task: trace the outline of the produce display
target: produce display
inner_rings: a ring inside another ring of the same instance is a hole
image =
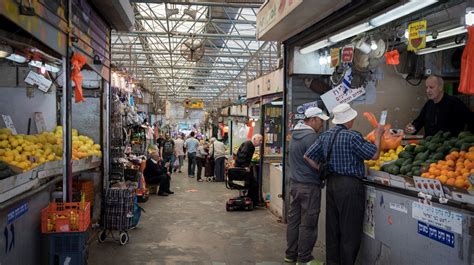
[[[399,153],[403,151],[405,149],[401,146],[399,146],[395,149],[389,149],[389,150],[385,152],[381,152],[378,160],[366,160],[365,163],[370,169],[379,170],[380,170],[383,165],[390,162],[398,159],[398,157]]]
[[[57,126],[54,131],[41,133],[36,135],[26,135],[20,134],[16,135],[12,135],[11,131],[7,128],[0,129],[0,161],[2,161],[19,168],[25,172],[49,161],[62,160],[63,151],[62,126]],[[101,157],[101,149],[100,145],[94,143],[92,139],[86,136],[79,135],[77,130],[73,129],[72,133],[73,137],[72,142],[72,158],[76,160],[95,155]]]
[[[451,137],[450,132],[438,132],[436,135],[427,137],[418,144],[407,145],[404,150],[398,153],[398,159],[390,163],[384,164],[379,168],[383,171],[393,175],[418,176],[435,179],[439,179],[441,183],[462,188],[469,188],[467,178],[470,174],[474,173],[474,136],[469,132],[462,132],[456,137]],[[377,165],[371,165],[372,168]]]

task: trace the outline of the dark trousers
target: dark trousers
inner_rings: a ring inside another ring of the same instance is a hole
[[[159,193],[168,192],[170,189],[170,176],[169,176],[165,174],[163,175],[152,176],[145,179],[146,184],[153,185],[159,185]]]
[[[168,161],[169,163],[168,172],[169,172],[171,176],[173,169],[173,164],[175,160],[174,155],[165,155],[167,156],[163,156],[163,162],[165,165]]]
[[[189,153],[187,154],[188,158],[188,176],[194,176],[195,172],[196,162],[196,154],[195,152],[193,153]]]
[[[249,189],[247,195],[247,196],[251,198],[252,201],[255,206],[259,204],[259,194],[258,185],[256,177],[253,173],[252,168],[250,168],[250,172],[246,173],[249,174]]]
[[[214,173],[216,178],[216,181],[224,181],[225,167],[225,157],[220,157],[215,160],[215,169]]]
[[[205,166],[206,160],[205,158],[196,157],[197,169],[197,180],[199,180],[203,177],[201,177],[202,173],[202,168]]]
[[[317,240],[318,230],[318,222],[321,204],[321,189],[319,185],[293,182],[291,182],[290,195],[290,208],[287,217],[287,244],[286,257],[296,260],[297,259],[301,262],[308,262],[314,259],[312,255],[312,251]]]
[[[365,188],[361,180],[355,177],[337,176],[332,175],[328,177],[327,184],[326,221],[326,259],[328,265],[353,265],[356,260],[361,242],[363,222],[365,207]]]

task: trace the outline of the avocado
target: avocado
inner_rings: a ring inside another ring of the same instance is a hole
[[[450,153],[454,152],[455,151],[460,151],[460,149],[456,147],[454,147],[450,149],[449,152]]]
[[[427,141],[431,141],[433,138],[433,136],[428,136],[425,138]]]
[[[400,174],[404,174],[404,175],[411,171],[412,166],[410,165],[404,165],[406,166],[402,166],[400,169]]]
[[[433,134],[433,139],[441,138],[443,134],[443,131],[438,131],[434,136]]]
[[[425,151],[427,152],[419,153],[417,154],[414,160],[420,160],[424,161],[428,159],[429,153],[429,151]]]
[[[472,135],[470,135],[465,137],[464,136],[463,140],[468,143],[474,143],[474,136]]]
[[[438,161],[444,159],[444,156],[446,156],[442,153],[436,153],[433,155],[433,159]]]
[[[444,142],[444,139],[442,138],[432,138],[434,139],[430,142],[432,143],[439,144]]]
[[[416,169],[412,171],[414,177],[415,176],[420,176],[421,175],[421,171],[418,169]]]
[[[451,147],[447,146],[442,145],[436,149],[437,154],[438,153],[442,153],[446,155],[449,152],[450,148]]]
[[[417,160],[413,162],[412,165],[413,166],[421,166],[422,163],[424,163],[424,160]]]
[[[444,132],[442,135],[444,139],[445,137],[445,139],[450,137],[451,136],[451,132],[447,131],[449,132]]]
[[[468,151],[469,149],[473,144],[471,143],[466,142],[464,143],[463,143],[461,147],[461,151]]]
[[[428,141],[424,139],[425,140],[421,140],[419,143],[419,145],[423,145],[423,146],[427,144],[428,142]]]
[[[462,139],[458,139],[460,140],[457,140],[454,146],[458,148],[462,148],[461,147],[464,142],[464,140]]]
[[[413,159],[411,158],[407,158],[401,166],[411,165],[413,163]]]
[[[472,136],[472,133],[469,131],[463,131],[459,133],[458,138],[460,139],[464,138],[468,136]]]
[[[412,153],[413,153],[416,147],[416,145],[410,145],[412,144],[408,145],[405,147],[405,151]]]
[[[393,175],[397,175],[400,174],[400,167],[396,165],[392,165],[390,168],[390,170],[391,171],[387,172]]]
[[[433,152],[433,151],[437,150],[440,145],[441,144],[431,143],[427,145],[427,149]]]
[[[407,151],[403,151],[399,153],[398,156],[400,158],[412,158],[413,156],[412,154]]]
[[[426,151],[428,148],[426,146],[422,145],[418,145],[417,147],[416,145],[415,151],[414,149],[415,154],[421,153]]]
[[[397,159],[394,163],[395,165],[400,166],[408,159],[402,158]]]

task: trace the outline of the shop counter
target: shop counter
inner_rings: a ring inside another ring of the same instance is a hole
[[[440,197],[422,192],[416,186],[413,179],[383,174],[383,172],[370,172],[366,182],[366,205],[363,229],[363,236],[361,250],[359,256],[359,264],[410,264],[429,265],[460,264],[471,265],[474,261],[474,205],[466,201],[472,200],[472,194],[453,189],[442,196],[440,201]],[[456,194],[462,194],[460,197]]]

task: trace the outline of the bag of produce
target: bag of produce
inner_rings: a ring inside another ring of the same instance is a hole
[[[391,129],[391,124],[387,124],[384,126],[385,132],[382,138],[381,145],[381,149],[382,151],[386,151],[392,149],[397,149],[398,145],[399,147],[403,138],[404,134],[403,130],[395,130]],[[364,115],[372,125],[375,129],[378,126],[378,122],[373,113],[368,112],[364,112],[363,116]],[[375,130],[373,130],[366,136],[367,140],[373,143],[375,143]]]

